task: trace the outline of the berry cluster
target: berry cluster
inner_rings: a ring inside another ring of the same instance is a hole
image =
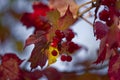
[[[101,0],[101,4],[105,7],[99,14],[99,19],[106,22],[106,24],[110,27],[112,24],[114,20],[114,16],[120,17],[119,6],[117,4],[117,0]]]
[[[57,48],[59,51],[60,52],[62,53],[60,54],[65,53],[68,55],[66,56],[67,55],[62,55],[61,58],[62,61],[66,61],[70,62],[72,60],[72,56],[71,58],[70,54],[73,53],[80,48],[77,43],[76,45],[73,41],[72,43],[72,39],[73,39],[75,35],[73,31],[70,29],[68,29],[64,31],[58,30],[55,31],[55,37],[54,35],[53,39],[51,43],[51,46]],[[55,56],[57,55],[57,52],[56,51],[52,51],[52,55]],[[63,40],[64,39],[66,40]]]
[[[70,62],[72,61],[72,57],[69,55],[61,55],[61,61],[65,61]]]

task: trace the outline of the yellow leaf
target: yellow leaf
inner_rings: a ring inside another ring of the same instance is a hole
[[[48,50],[48,67],[51,63],[52,64],[56,62],[59,55],[59,52],[57,48],[50,46]],[[54,50],[58,53],[57,54],[56,56],[52,55],[52,51]]]

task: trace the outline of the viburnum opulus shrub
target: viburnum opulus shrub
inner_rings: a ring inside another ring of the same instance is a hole
[[[31,71],[28,71],[23,69],[19,67],[20,65],[24,60],[22,60],[16,55],[12,53],[6,53],[5,55],[1,56],[0,75],[0,80],[37,80],[43,76],[43,75],[47,77],[48,79],[49,80],[59,80],[61,79],[61,75],[56,69],[49,67],[52,64],[56,62],[58,57],[60,57],[61,61],[64,62],[71,62],[73,58],[72,59],[72,54],[73,54],[78,50],[85,47],[74,42],[73,43],[73,39],[76,35],[75,33],[70,27],[80,19],[78,18],[84,19],[86,22],[91,23],[85,19],[83,15],[90,10],[94,8],[95,8],[95,18],[93,23],[93,27],[94,35],[97,37],[95,38],[100,40],[100,45],[98,54],[99,54],[97,59],[94,63],[98,64],[99,63],[104,62],[104,60],[109,59],[109,65],[108,74],[110,78],[110,80],[120,80],[119,76],[120,74],[120,55],[119,51],[120,45],[120,0],[92,0],[82,4],[83,5],[79,5],[73,0],[49,0],[48,3],[50,4],[45,4],[39,1],[33,1],[33,12],[29,13],[27,13],[27,12],[22,15],[20,20],[24,26],[25,25],[28,28],[33,27],[35,28],[34,33],[28,37],[25,43],[25,47],[30,46],[28,45],[34,44],[34,47],[28,60],[28,62],[30,62]],[[79,9],[83,8],[86,4],[91,4],[91,6],[83,11],[84,12],[80,12]],[[104,9],[99,12],[99,8],[104,5]],[[33,70],[40,66],[42,70]],[[43,69],[42,68],[46,65],[47,65],[47,67]]]

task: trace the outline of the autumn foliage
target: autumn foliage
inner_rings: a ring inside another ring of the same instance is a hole
[[[0,80],[37,80],[45,76],[48,80],[66,80],[67,78],[65,79],[65,74],[63,77],[63,74],[55,69],[49,66],[54,63],[58,60],[59,56],[62,62],[66,62],[69,63],[73,60],[72,55],[78,50],[83,49],[87,50],[85,46],[81,45],[76,44],[78,43],[73,42],[73,38],[77,35],[71,28],[71,26],[75,24],[79,19],[79,18],[84,19],[86,19],[82,16],[91,9],[95,9],[94,21],[92,26],[93,28],[93,32],[96,38],[96,40],[100,40],[100,44],[98,52],[98,57],[96,61],[92,62],[92,64],[95,64],[104,63],[105,60],[109,60],[109,64],[108,75],[110,80],[120,80],[119,76],[120,74],[120,51],[119,53],[120,44],[120,0],[92,0],[81,5],[79,5],[73,0],[49,0],[47,5],[39,1],[33,1],[32,8],[33,8],[33,12],[24,12],[20,18],[21,23],[27,28],[34,27],[34,33],[31,35],[26,39],[24,49],[30,45],[34,43],[34,47],[28,60],[31,64],[30,63],[31,70],[29,71],[25,69],[20,67],[20,65],[26,60],[22,60],[14,53],[6,53],[5,55],[1,55],[0,57],[1,61],[0,68]],[[10,34],[8,30],[3,37],[2,32],[3,34],[5,33],[0,30],[0,39],[2,43],[8,36],[6,34]],[[91,3],[91,7],[82,12],[79,11],[83,6]],[[102,7],[100,6],[104,7],[104,9],[100,11],[98,10]],[[39,66],[40,66],[41,70],[39,70],[35,69]],[[90,73],[88,73],[84,75],[88,75]],[[76,76],[76,80],[80,80],[78,79]],[[69,77],[68,80],[72,80]],[[76,74],[72,73],[70,73],[74,75]],[[85,80],[89,80],[84,78],[83,78]],[[99,79],[102,80],[106,80],[104,79]],[[0,29],[2,28],[1,26]],[[92,75],[95,76],[97,75]]]

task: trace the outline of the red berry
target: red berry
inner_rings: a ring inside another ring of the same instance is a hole
[[[57,54],[58,54],[56,50],[53,50],[52,53],[53,56],[57,56]]]
[[[70,29],[68,29],[66,33],[66,39],[67,41],[71,41],[72,39],[73,37],[74,39],[75,34],[74,36],[74,32]]]
[[[66,61],[67,57],[66,55],[62,55],[61,57],[61,61]]]
[[[55,33],[57,37],[61,39],[65,37],[65,35],[62,31],[58,30],[56,30]]]
[[[72,57],[71,56],[67,56],[67,57],[66,61],[71,62],[72,61]]]
[[[109,19],[111,20],[107,20],[106,23],[109,27],[113,24],[113,20]]]
[[[51,46],[56,47],[60,41],[60,39],[56,37],[54,37],[52,42],[51,45]]]
[[[104,9],[105,10],[102,10],[99,14],[99,16],[100,20],[107,21],[109,17],[109,11],[108,11]]]
[[[80,47],[79,45],[74,43],[75,42],[68,42],[68,49],[67,49],[69,53],[72,53],[77,50],[81,48]]]

